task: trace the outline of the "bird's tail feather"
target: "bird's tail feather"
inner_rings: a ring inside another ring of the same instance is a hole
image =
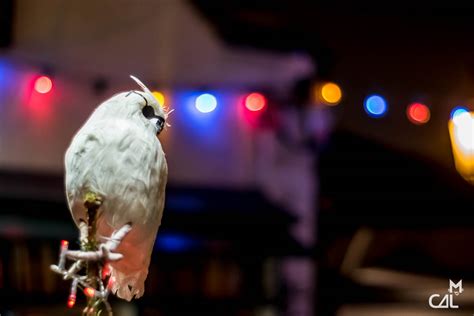
[[[144,283],[148,273],[147,268],[145,271],[141,270],[136,272],[132,274],[125,274],[111,267],[111,277],[113,281],[111,291],[117,296],[128,301],[139,298],[144,294]]]

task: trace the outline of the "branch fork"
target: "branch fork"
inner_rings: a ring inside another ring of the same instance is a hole
[[[81,250],[68,250],[69,243],[64,240],[61,243],[58,265],[51,265],[51,270],[56,273],[62,275],[64,280],[72,280],[71,288],[67,306],[72,308],[75,304],[77,289],[78,287],[82,288],[87,298],[87,306],[83,311],[83,315],[90,316],[96,316],[100,315],[104,306],[109,316],[112,315],[112,310],[110,305],[107,300],[112,285],[114,280],[109,274],[108,269],[108,263],[117,261],[123,258],[122,254],[114,252],[132,227],[128,224],[113,232],[112,236],[104,243],[100,243],[96,240],[97,222],[97,212],[102,204],[102,198],[96,194],[89,192],[84,199],[84,204],[87,209],[87,222],[81,221],[79,225]],[[68,259],[74,262],[69,268],[66,268],[66,262]],[[85,268],[86,274],[81,276],[80,272]],[[107,283],[106,287],[103,282]]]

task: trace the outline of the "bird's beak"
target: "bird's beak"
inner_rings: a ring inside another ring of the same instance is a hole
[[[157,121],[156,123],[157,129],[157,137],[160,134],[164,127],[165,123],[165,122],[164,118],[160,117],[156,117]]]

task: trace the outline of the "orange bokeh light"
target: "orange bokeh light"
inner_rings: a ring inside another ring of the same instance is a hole
[[[342,96],[342,92],[340,87],[336,84],[332,82],[328,82],[321,87],[320,94],[321,98],[323,102],[329,105],[334,105],[338,104],[341,100]]]
[[[84,294],[89,297],[94,297],[95,293],[95,290],[93,288],[87,287],[84,290]]]

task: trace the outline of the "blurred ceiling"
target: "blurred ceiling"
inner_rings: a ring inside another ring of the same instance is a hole
[[[232,0],[221,2],[210,0],[190,0],[194,5],[212,22],[223,39],[232,44],[282,51],[304,51],[310,53],[319,63],[319,76],[330,76],[333,71],[337,57],[345,53],[338,50],[349,45],[360,45],[371,40],[376,40],[378,45],[401,45],[414,42],[419,46],[437,46],[444,42],[449,41],[453,44],[472,49],[474,45],[465,35],[474,31],[472,20],[474,13],[474,4],[450,2],[450,5],[418,1],[416,4],[398,1],[387,2],[361,1],[354,3],[342,1],[307,1],[303,0],[289,1],[270,1]]]
[[[76,81],[80,76],[84,80],[90,80],[91,76],[122,78],[121,82],[128,82],[128,75],[133,73],[146,82],[153,82],[173,86],[253,86],[284,86],[313,70],[314,66],[306,56],[248,49],[229,49],[218,37],[209,25],[186,0],[162,1],[146,1],[139,3],[132,3],[128,1],[94,1],[66,2],[55,0],[44,2],[33,2],[22,0],[8,0],[14,10],[13,18],[7,18],[7,11],[0,15],[0,21],[13,21],[13,41],[8,54],[24,63],[27,62],[34,66],[41,65],[58,73],[69,73]]]

